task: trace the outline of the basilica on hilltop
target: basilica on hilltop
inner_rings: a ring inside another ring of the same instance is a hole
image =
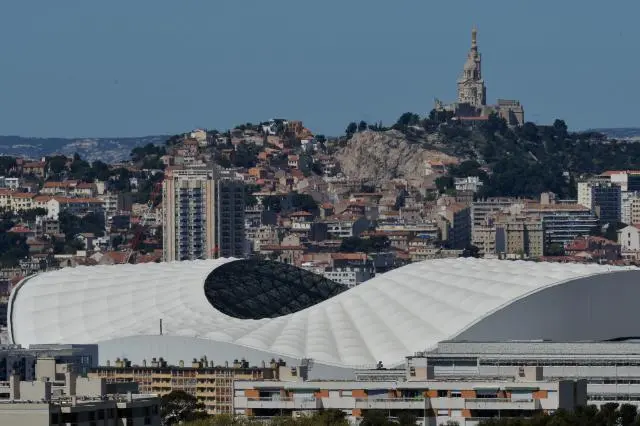
[[[477,37],[477,30],[474,26],[472,31],[471,44],[463,70],[457,82],[457,102],[450,104],[444,104],[436,99],[434,108],[438,111],[454,111],[454,119],[473,123],[486,120],[491,113],[495,113],[506,120],[509,125],[522,125],[524,121],[524,109],[518,100],[512,100],[498,99],[496,105],[486,105],[486,88],[482,73],[482,57],[478,50]]]

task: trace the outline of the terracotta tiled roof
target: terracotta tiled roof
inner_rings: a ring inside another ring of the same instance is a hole
[[[13,198],[33,198],[37,195],[33,193],[26,193],[14,192],[11,194]]]
[[[10,233],[29,233],[34,232],[29,229],[29,228],[22,226],[15,226],[13,227],[6,232]]]
[[[331,258],[334,260],[366,260],[368,256],[364,253],[331,253]]]

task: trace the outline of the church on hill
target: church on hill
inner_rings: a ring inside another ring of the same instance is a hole
[[[455,103],[446,105],[436,99],[435,104],[436,111],[453,111],[455,119],[467,122],[480,122],[486,120],[491,113],[495,113],[506,120],[509,125],[522,125],[524,121],[524,109],[518,100],[512,100],[498,99],[496,105],[487,105],[486,98],[486,88],[482,73],[482,56],[478,50],[477,37],[477,30],[474,26],[471,37],[471,46],[461,74],[457,82],[457,99]]]

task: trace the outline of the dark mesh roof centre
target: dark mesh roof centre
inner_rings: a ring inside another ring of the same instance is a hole
[[[305,270],[287,264],[262,260],[247,259],[230,262],[218,267],[208,275],[205,281],[205,294],[210,304],[219,311],[229,316],[241,319],[250,319],[273,318],[293,313],[314,305],[345,291],[347,287]]]

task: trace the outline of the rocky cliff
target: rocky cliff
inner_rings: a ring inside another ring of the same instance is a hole
[[[340,149],[336,155],[344,174],[350,178],[362,179],[369,184],[378,184],[396,178],[403,178],[416,183],[429,179],[426,165],[428,161],[457,162],[456,158],[439,151],[429,150],[422,148],[420,143],[409,141],[402,132],[394,130],[383,132],[365,131],[357,133],[349,140],[346,146]]]

